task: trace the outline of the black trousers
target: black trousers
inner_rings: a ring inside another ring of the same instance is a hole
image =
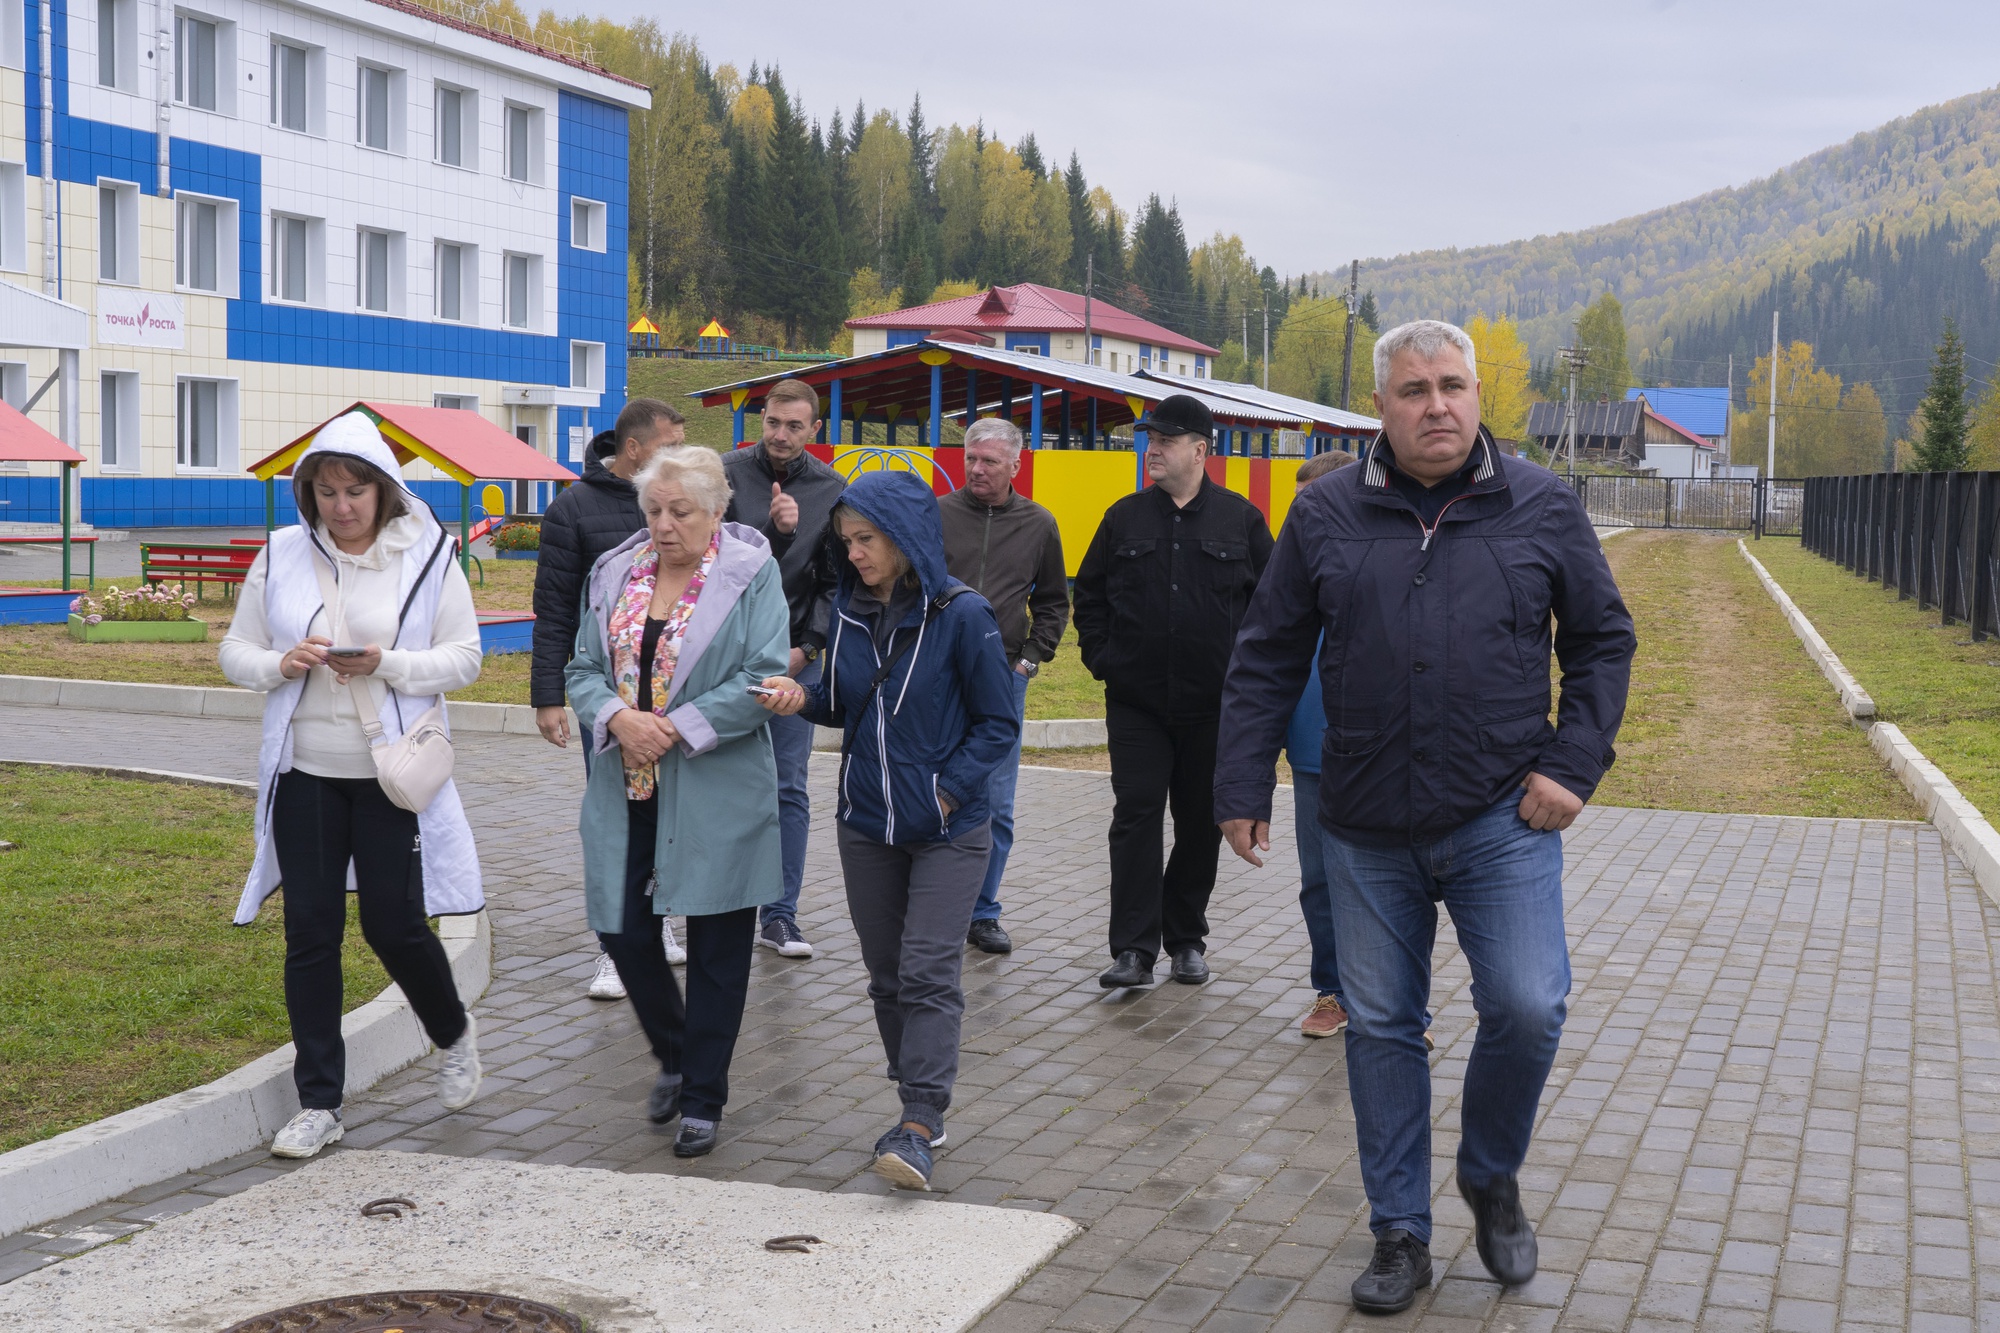
[[[1206,909],[1215,884],[1221,835],[1213,814],[1213,781],[1217,750],[1218,720],[1173,724],[1131,705],[1107,699],[1107,735],[1115,803],[1109,834],[1110,882],[1109,953],[1136,951],[1151,964],[1163,949],[1205,948]],[[1174,848],[1162,867],[1164,819],[1170,807],[1174,825]]]
[[[644,1032],[664,1074],[682,1078],[681,1108],[683,1115],[717,1121],[728,1099],[728,1070],[740,1029],[747,994],[757,910],[754,906],[724,913],[687,916],[684,943],[688,953],[686,1002],[668,963],[651,894],[658,816],[658,796],[628,803],[628,850],[622,932],[598,934],[604,950],[613,960]]]
[[[468,1024],[443,946],[426,919],[417,814],[391,804],[376,780],[319,777],[293,768],[279,777],[272,813],[273,840],[282,879],[286,943],[285,994],[296,1051],[294,1077],[302,1109],[336,1110],[343,1104],[345,1053],[341,1030],[343,991],[341,952],[345,924],[348,866],[353,863],[363,937],[402,991],[433,1042],[442,1049],[458,1042]]]

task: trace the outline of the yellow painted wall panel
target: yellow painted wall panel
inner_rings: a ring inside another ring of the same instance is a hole
[[[1068,574],[1074,576],[1107,508],[1135,490],[1136,459],[1131,451],[1038,451],[1034,461],[1033,498],[1056,516],[1061,536]]]

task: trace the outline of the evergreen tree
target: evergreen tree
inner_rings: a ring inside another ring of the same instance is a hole
[[[766,79],[775,110],[764,210],[770,218],[771,262],[761,288],[759,312],[782,321],[788,348],[824,345],[846,314],[848,284],[832,179],[823,140],[810,133],[776,72]]]
[[[765,174],[759,155],[746,135],[728,133],[729,162],[724,191],[722,235],[726,256],[728,302],[733,309],[755,311],[763,309],[767,302],[770,246],[770,221],[765,208]]]
[[[864,102],[858,98],[852,118],[849,124],[848,140],[846,151],[850,156],[859,149],[867,124],[867,117]]]
[[[1964,351],[1955,319],[1945,317],[1943,335],[1935,349],[1928,390],[1917,412],[1922,423],[1922,435],[1914,444],[1913,471],[1952,471],[1964,469],[1969,454],[1968,423]]]
[[[1039,146],[1033,133],[1029,132],[1022,140],[1016,151],[1024,166],[1038,182],[1046,177],[1047,173]]]
[[[1084,290],[1090,259],[1097,245],[1097,239],[1094,214],[1090,204],[1089,189],[1077,153],[1073,151],[1064,177],[1072,236],[1072,247],[1067,269],[1067,281],[1071,290],[1079,292]]]
[[[1381,329],[1375,295],[1371,289],[1362,294],[1357,310],[1358,321],[1379,333]]]
[[[1131,283],[1140,296],[1142,313],[1176,331],[1184,331],[1193,313],[1192,276],[1185,233],[1176,207],[1169,209],[1155,193],[1150,197],[1135,227],[1131,260]]]

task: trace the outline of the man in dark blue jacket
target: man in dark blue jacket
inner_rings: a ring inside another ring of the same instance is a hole
[[[1612,762],[1636,642],[1632,624],[1584,509],[1553,473],[1501,453],[1481,424],[1473,343],[1454,325],[1420,320],[1385,333],[1373,353],[1383,428],[1356,465],[1315,482],[1296,501],[1237,641],[1225,686],[1215,814],[1232,849],[1255,864],[1268,845],[1275,758],[1317,644],[1325,719],[1317,829],[1330,881],[1344,1001],[1349,1081],[1376,1254],[1352,1288],[1357,1309],[1384,1314],[1404,1309],[1430,1280],[1430,1080],[1424,1038],[1438,900],[1446,904],[1471,971],[1479,1023],[1465,1075],[1457,1182],[1473,1213],[1479,1257],[1503,1284],[1525,1283],[1536,1271],[1536,1239],[1519,1205],[1516,1179],[1564,1021],[1570,976],[1563,922],[1561,837]],[[1557,726],[1549,725],[1551,642],[1563,674]]]

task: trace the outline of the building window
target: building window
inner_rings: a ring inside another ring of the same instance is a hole
[[[25,168],[23,164],[0,162],[0,269],[19,271],[26,269]]]
[[[538,109],[509,103],[505,110],[506,137],[505,144],[506,176],[516,181],[534,184],[540,180],[541,158],[541,114]]]
[[[182,469],[206,471],[234,470],[236,449],[236,381],[230,380],[182,378],[176,384],[176,465]]]
[[[25,65],[25,5],[8,3],[0,5],[0,66],[22,70]]]
[[[440,320],[476,322],[478,311],[478,267],[476,246],[457,242],[437,241],[435,249],[435,315]]]
[[[602,253],[606,248],[606,232],[607,210],[604,203],[581,198],[573,198],[571,208],[571,230],[570,243],[572,247]]]
[[[129,91],[136,91],[137,73],[137,0],[98,0],[97,25],[98,85]]]
[[[357,67],[357,141],[363,146],[384,151],[403,152],[402,97],[402,71],[364,64]]]
[[[604,344],[600,342],[571,341],[570,345],[571,351],[571,388],[602,392],[604,371]]]
[[[357,231],[357,306],[367,311],[399,315],[403,313],[403,238],[401,234],[365,228]]]
[[[219,26],[215,21],[180,13],[175,20],[175,100],[185,105],[205,110],[218,110],[218,66]]]
[[[479,401],[476,395],[439,394],[434,394],[434,406],[438,408],[473,411],[479,411]]]
[[[237,205],[235,201],[180,193],[176,202],[177,245],[176,283],[182,288],[228,296],[236,295],[235,265]]]
[[[324,134],[324,108],[325,56],[323,48],[275,39],[270,47],[270,123],[285,129],[314,134]]]
[[[270,294],[274,299],[286,302],[317,305],[323,303],[324,225],[322,220],[274,213],[272,217]]]
[[[540,303],[540,258],[535,256],[508,254],[505,260],[504,320],[509,327],[520,329],[534,328],[539,321]]]
[[[138,186],[132,183],[100,181],[98,207],[99,279],[106,282],[136,284],[138,280]]]
[[[100,466],[107,470],[133,471],[139,469],[139,378],[136,372],[104,371],[100,378],[99,424],[100,428]]]
[[[435,100],[434,157],[441,164],[477,169],[478,132],[477,95],[474,91],[440,83],[436,85]]]

